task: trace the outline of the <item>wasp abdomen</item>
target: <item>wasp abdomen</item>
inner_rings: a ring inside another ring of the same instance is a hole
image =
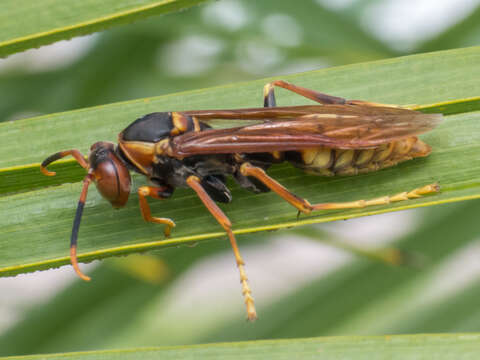
[[[295,166],[301,168],[307,172],[317,175],[327,176],[344,175],[354,175],[369,172],[396,165],[398,163],[418,157],[426,156],[430,153],[431,149],[427,144],[415,137],[410,137],[400,140],[384,144],[376,148],[355,150],[353,149],[334,149],[326,147],[320,147],[300,150],[293,155],[289,152],[288,160]]]

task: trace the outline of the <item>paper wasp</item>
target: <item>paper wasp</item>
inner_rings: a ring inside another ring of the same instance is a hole
[[[303,213],[319,210],[360,208],[417,198],[438,191],[438,184],[432,184],[392,196],[348,202],[311,204],[306,200],[295,195],[267,175],[265,171],[273,164],[287,161],[309,173],[326,176],[351,175],[379,170],[413,158],[427,156],[432,148],[415,136],[435,128],[442,118],[442,114],[425,114],[405,108],[331,96],[282,81],[275,81],[264,86],[264,107],[229,110],[209,110],[151,113],[136,120],[118,135],[118,145],[108,142],[98,142],[92,145],[87,161],[77,149],[55,153],[43,161],[40,168],[45,175],[56,175],[46,169],[49,164],[68,155],[73,156],[80,165],[87,170],[73,224],[70,249],[71,262],[78,275],[85,280],[91,279],[79,270],[76,253],[78,231],[89,184],[94,181],[98,190],[114,207],[123,207],[129,198],[131,182],[129,170],[147,176],[152,186],[142,186],[138,190],[141,214],[145,220],[165,225],[165,235],[169,236],[174,223],[171,219],[152,216],[146,197],[168,199],[177,187],[189,187],[195,191],[202,202],[226,232],[232,246],[239,272],[249,321],[257,317],[244,266],[229,219],[215,202],[229,203],[233,198],[226,184],[226,176],[230,175],[242,187],[256,193],[273,191]],[[276,107],[274,87],[284,88],[321,104],[300,106]],[[238,119],[252,122],[245,126],[214,130],[207,122],[224,119]]]

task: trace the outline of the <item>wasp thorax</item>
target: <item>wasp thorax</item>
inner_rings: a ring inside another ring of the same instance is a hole
[[[131,180],[129,172],[125,165],[115,154],[115,144],[108,142],[96,142],[91,148],[89,159],[90,168],[93,172],[94,178],[97,188],[101,195],[111,203],[113,207],[121,207],[126,204],[130,191]]]

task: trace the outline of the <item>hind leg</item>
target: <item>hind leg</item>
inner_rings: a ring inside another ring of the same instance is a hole
[[[274,91],[274,86],[280,87],[293,92],[317,102],[324,104],[344,104],[347,102],[346,99],[325,94],[309,89],[303,87],[297,86],[288,82],[282,80],[278,80],[267,84],[264,87],[263,93],[264,97],[264,107],[275,107],[276,103]]]
[[[272,178],[267,175],[263,169],[253,166],[248,163],[243,163],[240,170],[243,176],[251,176],[257,179],[288,202],[302,213],[309,213],[316,210],[325,210],[346,209],[363,208],[369,206],[380,205],[384,205],[395,202],[418,198],[424,195],[438,192],[439,188],[438,184],[430,184],[413,190],[408,192],[404,192],[391,196],[385,196],[373,199],[365,200],[360,200],[349,202],[327,203],[311,204],[305,199],[298,197]]]
[[[274,91],[274,87],[280,87],[317,102],[326,105],[326,104],[353,105],[362,105],[384,107],[392,107],[397,108],[402,106],[387,104],[377,103],[360,100],[347,100],[343,98],[330,95],[306,88],[292,84],[286,81],[278,80],[267,84],[264,87],[263,93],[264,97],[264,107],[275,107],[276,103]]]

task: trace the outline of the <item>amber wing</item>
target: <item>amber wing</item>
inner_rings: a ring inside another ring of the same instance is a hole
[[[260,124],[224,129],[215,129],[198,132],[190,132],[172,139],[172,155],[182,157],[200,154],[231,153],[249,153],[271,151],[288,151],[322,146],[341,149],[359,149],[372,148],[398,139],[417,135],[433,129],[442,119],[442,114],[426,114],[403,108],[360,105],[324,105],[320,106],[305,106],[270,108],[200,111],[186,112],[202,121],[216,119],[262,120]]]

